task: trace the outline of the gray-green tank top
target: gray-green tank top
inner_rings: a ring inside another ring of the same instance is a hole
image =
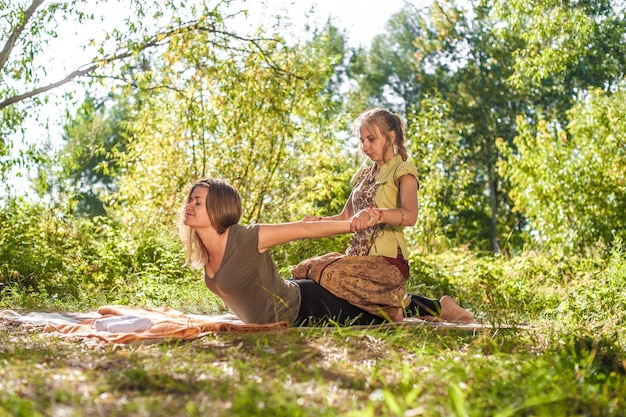
[[[237,224],[230,227],[224,257],[217,273],[212,279],[205,274],[205,282],[208,288],[222,299],[226,304],[243,322],[262,324],[280,321],[286,321],[291,324],[296,320],[301,302],[300,288],[296,283],[283,279],[279,274],[268,250],[263,253],[258,253],[258,238],[259,224],[253,224],[245,227]]]

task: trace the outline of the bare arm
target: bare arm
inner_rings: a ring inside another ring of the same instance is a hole
[[[370,227],[381,222],[381,216],[379,212],[374,210],[363,210],[356,214],[349,220],[338,220],[304,221],[275,224],[263,224],[259,225],[259,237],[258,248],[259,252],[263,252],[274,246],[296,240],[319,238],[348,233]]]
[[[418,199],[417,195],[418,185],[416,178],[411,175],[405,175],[399,178],[400,208],[384,208],[380,209],[383,215],[383,221],[381,222],[394,226],[412,226],[416,224],[418,213]]]

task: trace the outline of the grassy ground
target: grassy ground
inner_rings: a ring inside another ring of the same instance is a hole
[[[495,329],[476,332],[440,331],[432,328],[380,329],[325,328],[250,335],[217,334],[186,342],[120,347],[89,347],[84,344],[0,320],[0,416],[444,416],[623,416],[626,408],[626,364],[624,326],[626,263],[620,252],[605,261],[574,260],[562,261],[533,256],[507,260],[482,259],[451,254],[439,259],[415,261],[412,274],[422,277],[409,285],[423,292],[438,286],[464,302],[483,323],[493,324]],[[199,287],[189,290],[189,299],[177,299],[172,307],[193,312],[199,307],[189,300],[198,298]],[[0,308],[16,308],[25,297],[14,291],[0,302]],[[497,329],[501,322],[528,324],[528,328]]]
[[[531,329],[509,329],[474,332],[443,332],[430,328],[371,330],[329,328],[302,331],[295,329],[276,334],[214,335],[188,342],[158,344],[145,346],[92,348],[48,334],[4,323],[0,329],[0,415],[23,416],[330,416],[340,415],[361,416],[592,416],[622,415],[626,392],[625,365],[610,344],[558,333],[546,323]]]

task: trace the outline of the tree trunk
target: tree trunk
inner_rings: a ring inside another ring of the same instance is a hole
[[[500,246],[498,236],[497,213],[498,202],[497,199],[497,184],[498,182],[495,174],[493,164],[488,169],[488,183],[490,200],[491,212],[491,219],[490,223],[491,229],[491,249],[494,254],[500,254]]]

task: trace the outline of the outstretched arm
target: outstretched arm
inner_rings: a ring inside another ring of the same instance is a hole
[[[319,238],[348,233],[373,226],[381,221],[378,211],[372,210],[364,210],[354,215],[350,220],[330,221],[326,220],[316,221],[304,221],[274,224],[261,224],[259,227],[259,239],[258,248],[259,252],[263,252],[274,246],[296,240]]]

